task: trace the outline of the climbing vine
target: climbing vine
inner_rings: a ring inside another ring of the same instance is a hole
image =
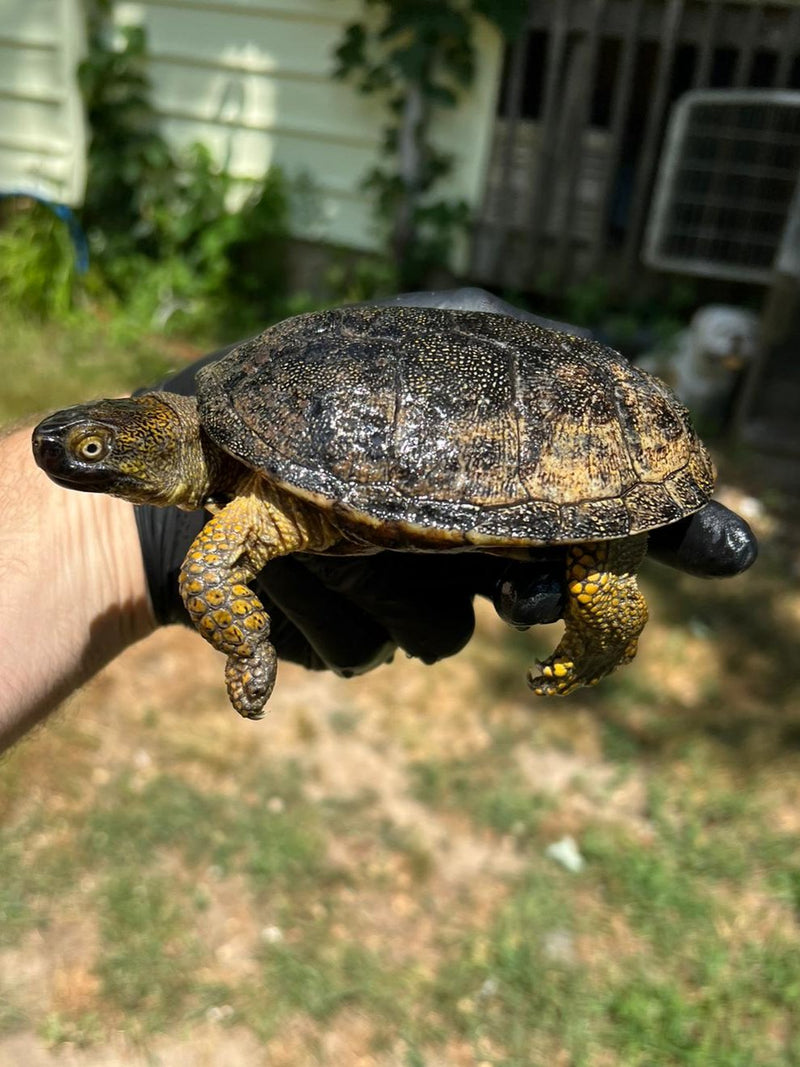
[[[455,238],[469,223],[467,202],[442,193],[443,181],[453,172],[454,158],[433,145],[430,124],[438,111],[455,107],[474,77],[476,61],[474,30],[478,15],[490,20],[509,39],[520,30],[528,5],[527,0],[364,0],[365,18],[347,26],[336,50],[336,77],[352,81],[361,93],[379,93],[386,101],[388,118],[382,132],[381,162],[369,171],[363,183],[374,199],[377,214],[387,232],[389,250],[397,267],[399,284],[408,288],[424,284],[431,270],[446,263]]]
[[[230,195],[234,180],[201,143],[179,152],[165,140],[151,100],[145,31],[139,26],[115,26],[106,0],[98,0],[89,6],[87,57],[80,66],[79,77],[91,130],[88,183],[81,215],[90,243],[93,264],[113,292],[130,308],[161,328],[169,321],[182,328],[196,326],[223,333],[252,329],[284,314],[288,299],[285,263],[289,229],[290,191],[282,174],[274,168],[253,184],[244,202],[233,208]]]

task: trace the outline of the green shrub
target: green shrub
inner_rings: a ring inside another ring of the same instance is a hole
[[[42,205],[28,201],[9,201],[0,225],[0,296],[8,306],[43,320],[65,318],[80,296],[116,306],[134,329],[202,333],[205,339],[257,328],[288,313],[288,274],[286,267],[291,199],[289,186],[280,171],[273,169],[247,190],[214,161],[207,148],[199,144],[179,153],[163,137],[149,97],[145,34],[139,27],[115,28],[110,26],[101,6],[89,16],[89,52],[78,73],[92,134],[85,201],[77,215],[89,242],[91,271],[80,278],[66,223]]]
[[[32,200],[16,199],[6,203],[0,234],[0,302],[17,307],[24,314],[43,320],[65,315],[72,306],[77,274],[73,247],[65,223],[45,206]]]

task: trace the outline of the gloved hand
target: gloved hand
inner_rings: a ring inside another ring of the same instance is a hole
[[[490,596],[501,618],[518,628],[555,621],[562,614],[564,591],[564,552],[557,547],[538,550],[530,562],[511,561],[484,553],[417,553],[383,552],[365,556],[333,557],[298,555],[273,560],[259,575],[256,591],[271,617],[271,637],[279,656],[313,669],[329,669],[346,676],[364,672],[391,658],[397,647],[429,664],[459,651],[469,641],[474,628],[473,596]],[[651,554],[665,563],[694,574],[716,576],[740,573],[755,559],[755,540],[746,523],[720,504],[709,504],[694,516],[656,532],[651,539]],[[190,621],[178,592],[178,572],[189,546],[208,516],[201,512],[139,506],[135,510],[148,584],[156,619],[161,624]],[[579,331],[514,307],[479,289],[401,295],[381,303],[491,312],[534,321],[549,328]],[[199,368],[237,346],[233,345],[205,357],[161,383],[160,388],[190,396]]]

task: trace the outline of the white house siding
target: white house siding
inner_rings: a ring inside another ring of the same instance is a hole
[[[75,71],[85,46],[84,19],[79,0],[0,0],[0,193],[24,192],[71,205],[80,204],[85,190],[86,131]]]
[[[380,134],[387,114],[375,97],[359,95],[351,85],[333,80],[334,50],[347,23],[363,17],[363,4],[349,0],[144,0],[140,3],[117,3],[115,13],[118,22],[142,24],[147,32],[154,106],[162,117],[164,133],[177,147],[203,141],[236,178],[257,179],[272,163],[280,166],[289,178],[305,178],[314,190],[312,201],[316,209],[295,221],[297,234],[364,250],[376,246],[371,206],[359,187],[361,178],[379,159]],[[479,63],[474,85],[456,112],[446,112],[434,132],[439,146],[455,155],[455,166],[446,193],[476,206],[480,199],[489,150],[501,58],[500,38],[489,26],[481,25],[478,35]]]

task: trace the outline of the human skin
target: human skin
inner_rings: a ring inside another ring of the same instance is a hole
[[[30,445],[31,427],[22,427],[0,439],[0,587],[2,594],[3,637],[0,643],[0,751],[4,751],[44,719],[73,691],[82,685],[116,655],[157,628],[150,607],[133,509],[129,504],[106,495],[66,492],[54,484],[34,463]]]

